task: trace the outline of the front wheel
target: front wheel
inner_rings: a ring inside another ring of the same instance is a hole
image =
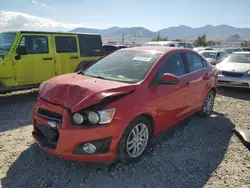
[[[206,97],[204,102],[203,105],[202,109],[199,114],[201,116],[210,116],[212,112],[214,104],[215,96],[215,92],[212,90],[211,90]]]
[[[129,163],[138,161],[144,152],[147,147],[152,134],[151,126],[151,122],[147,119],[143,117],[138,117],[130,123],[123,134],[119,144],[118,151],[119,160],[120,160],[124,163]]]

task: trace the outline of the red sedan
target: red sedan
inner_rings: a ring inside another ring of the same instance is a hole
[[[133,162],[138,160],[146,149],[151,138],[156,135],[197,112],[203,116],[209,116],[212,112],[216,91],[217,72],[215,68],[197,53],[189,49],[161,47],[137,47],[119,50],[100,60],[85,71],[55,77],[41,84],[39,91],[39,97],[33,112],[33,136],[42,149],[52,154],[66,159],[91,162],[119,160],[123,162]]]

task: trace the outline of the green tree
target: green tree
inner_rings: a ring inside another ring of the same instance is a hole
[[[206,42],[207,38],[205,34],[201,36],[200,36],[194,41],[193,46],[196,47],[203,46],[203,47],[207,46],[207,40]]]
[[[245,40],[243,41],[242,41],[240,45],[242,46],[240,47],[246,47],[250,46],[250,42]]]
[[[156,36],[158,37],[152,39],[151,41],[168,41],[168,37],[160,37],[160,35]]]
[[[213,46],[217,44],[213,41],[210,40],[206,42],[207,46]]]

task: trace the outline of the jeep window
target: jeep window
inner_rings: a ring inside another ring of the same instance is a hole
[[[102,41],[100,35],[93,35],[79,34],[78,37],[80,49],[80,55],[81,57],[92,56],[102,56]]]
[[[27,55],[28,54],[40,54],[47,53],[49,52],[48,45],[48,38],[45,36],[23,36],[19,45],[19,47],[25,47]]]
[[[56,36],[55,38],[56,52],[59,53],[71,53],[79,51],[77,49],[77,44],[76,37],[68,36]]]
[[[16,34],[14,33],[0,33],[0,50],[2,50],[9,51],[15,38]]]

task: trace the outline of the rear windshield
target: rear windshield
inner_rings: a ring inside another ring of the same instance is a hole
[[[240,54],[234,53],[230,55],[222,62],[228,62],[243,63],[250,63],[250,54]]]
[[[221,51],[228,53],[226,54],[230,54],[234,52],[241,51],[240,49],[224,49]]]
[[[102,43],[101,36],[97,35],[92,35],[80,34],[78,35],[80,50],[80,55],[81,57],[92,56],[101,56],[103,55],[102,48]]]
[[[201,52],[201,55],[206,58],[216,58],[216,53],[214,52]]]
[[[118,48],[115,46],[113,46],[109,45],[111,46],[106,45],[104,46],[103,47],[103,51],[106,52],[112,52],[117,50]]]

